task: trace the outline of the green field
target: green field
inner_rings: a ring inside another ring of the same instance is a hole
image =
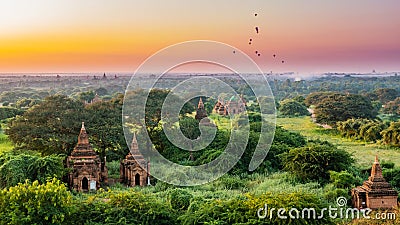
[[[378,155],[380,161],[393,162],[396,166],[400,166],[400,149],[385,147],[385,146],[373,143],[369,143],[362,141],[356,141],[345,138],[342,137],[333,130],[322,128],[317,125],[313,123],[310,117],[306,116],[307,117],[289,118],[277,118],[277,125],[279,125],[286,129],[293,131],[298,132],[303,135],[309,139],[319,139],[328,141],[335,144],[340,148],[352,153],[357,165],[358,165],[362,168],[369,168],[372,164],[376,155]]]

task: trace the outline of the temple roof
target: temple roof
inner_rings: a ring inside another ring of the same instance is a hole
[[[201,96],[198,104],[198,109],[197,107],[196,112],[195,119],[196,119],[200,121],[202,119],[207,117],[207,112],[206,112]]]
[[[85,128],[84,123],[83,121],[79,136],[78,137],[78,142],[71,154],[71,156],[78,157],[90,157],[97,156],[90,143],[89,142],[88,135]]]
[[[198,105],[198,109],[204,109],[204,105],[201,97],[200,97]]]
[[[79,136],[78,137],[78,144],[89,144],[88,136],[86,132],[85,125],[84,127],[84,122],[82,122],[82,125]]]
[[[397,196],[397,191],[393,189],[391,185],[384,179],[382,173],[382,169],[379,162],[377,155],[371,169],[371,175],[366,182],[365,180],[363,184],[363,185],[356,188],[357,192],[366,192],[371,196]]]
[[[138,146],[137,138],[135,132],[132,139],[132,142],[130,148],[130,152],[126,155],[125,159],[128,160],[133,160],[137,161],[141,163],[145,163],[145,160],[143,156],[140,152]]]
[[[375,160],[372,167],[371,172],[371,176],[370,176],[372,181],[377,181],[382,179],[383,178],[382,171],[378,158],[378,156],[375,156]]]

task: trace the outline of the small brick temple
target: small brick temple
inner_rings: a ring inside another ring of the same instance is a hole
[[[104,162],[103,164],[100,159],[100,158],[93,149],[92,145],[89,143],[89,139],[83,122],[78,138],[78,142],[71,154],[67,159],[67,167],[71,169],[71,171],[68,176],[69,180],[69,186],[74,190],[82,192],[86,192],[91,190],[94,191],[100,188],[100,182],[107,182],[108,172]]]
[[[397,203],[398,195],[397,191],[393,189],[389,183],[384,179],[382,173],[382,169],[378,160],[378,158],[376,155],[371,171],[371,175],[368,180],[363,182],[363,185],[352,189],[351,193],[353,206],[360,209],[362,208],[379,209],[386,209],[397,208]]]

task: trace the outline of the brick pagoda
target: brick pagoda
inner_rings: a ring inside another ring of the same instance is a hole
[[[364,181],[363,185],[355,188],[351,190],[353,206],[357,208],[383,209],[397,208],[397,202],[398,194],[396,190],[394,190],[388,182],[386,182],[382,175],[382,170],[377,156],[376,155],[371,171],[371,175],[366,182]]]
[[[102,164],[100,158],[93,149],[89,141],[83,121],[82,126],[78,138],[78,142],[71,154],[67,159],[67,167],[72,169],[68,176],[69,184],[70,188],[77,191],[81,191],[85,192],[91,190],[97,190],[100,186],[100,182],[107,181],[107,175],[108,175],[106,166]]]

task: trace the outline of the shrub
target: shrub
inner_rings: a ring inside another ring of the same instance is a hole
[[[299,178],[303,180],[313,180],[325,182],[329,179],[329,171],[340,171],[345,170],[350,167],[354,160],[351,157],[349,153],[343,150],[337,148],[333,145],[328,142],[324,141],[313,141],[315,142],[310,142],[304,147],[296,148],[292,149],[288,152],[281,154],[284,169],[292,173]]]
[[[0,191],[0,224],[64,224],[65,220],[69,216],[72,204],[72,196],[65,186],[57,178],[44,184],[40,184],[36,181],[32,183],[27,182],[8,189],[4,189]]]
[[[169,203],[170,203],[172,208],[176,210],[184,210],[188,209],[189,206],[192,198],[193,196],[187,191],[183,189],[174,189],[170,191],[168,197]]]

